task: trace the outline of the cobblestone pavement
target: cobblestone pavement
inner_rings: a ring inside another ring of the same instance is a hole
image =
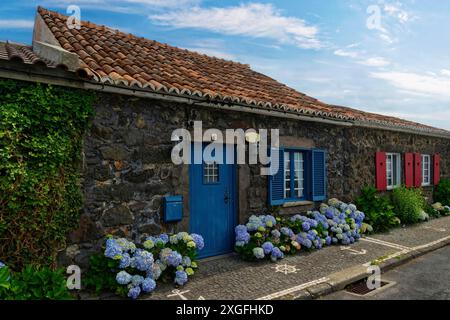
[[[344,269],[369,262],[401,251],[405,248],[412,249],[441,239],[450,236],[450,217],[445,217],[414,226],[392,230],[388,233],[366,237],[362,240],[350,246],[332,246],[323,249],[286,258],[276,263],[267,262],[253,263],[241,261],[237,256],[230,256],[204,262],[200,261],[200,271],[182,288],[176,289],[172,284],[160,285],[157,291],[143,299],[153,299],[157,300],[166,299],[222,299],[226,300],[262,298],[287,289],[317,280]]]
[[[449,286],[450,280],[450,246],[447,246],[413,260],[382,275],[382,281],[386,281],[391,282],[391,286],[383,287],[367,296],[357,296],[344,291],[335,292],[322,298],[324,300],[377,300],[381,299],[386,300],[420,300],[424,299],[431,300],[450,300],[450,290]]]

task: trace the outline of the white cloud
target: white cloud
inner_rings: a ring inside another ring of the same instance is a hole
[[[446,69],[442,69],[440,72],[441,75],[446,76],[450,76],[450,70]]]
[[[399,22],[403,24],[409,21],[410,21],[411,17],[409,13],[406,11],[402,9],[402,3],[398,2],[394,4],[385,4],[383,9],[386,13],[392,17],[394,17]]]
[[[359,64],[372,67],[384,67],[389,65],[390,63],[391,62],[382,57],[372,57],[367,59],[359,61],[358,62]]]
[[[357,58],[359,56],[358,52],[354,51],[348,51],[341,49],[337,49],[339,50],[335,50],[334,53],[335,55],[344,57]]]
[[[390,35],[386,32],[388,31],[383,31],[386,33],[381,33],[379,36],[381,40],[385,41],[386,43],[391,44],[398,42],[398,39],[394,38]]]
[[[34,21],[32,20],[12,19],[10,20],[6,19],[8,20],[0,20],[0,28],[5,29],[32,29],[34,25]]]
[[[369,75],[374,78],[385,80],[398,89],[413,93],[426,94],[437,99],[441,98],[450,99],[450,78],[435,77],[428,75],[423,75],[414,73],[398,72],[373,72]]]
[[[285,16],[271,4],[250,3],[232,7],[219,7],[205,8],[197,7],[186,9],[167,12],[168,13],[150,15],[149,18],[155,23],[176,28],[197,28],[230,35],[241,35],[258,38],[266,38],[276,40],[277,42],[294,44],[302,48],[311,49],[319,49],[322,45],[317,37],[319,31],[317,27],[307,25],[305,21],[294,17]]]
[[[334,51],[334,55],[338,56],[345,57],[357,60],[356,62],[359,64],[372,67],[384,67],[390,64],[390,61],[382,57],[372,57],[366,58],[363,56],[367,54],[363,51],[355,51],[340,49],[338,49]]]

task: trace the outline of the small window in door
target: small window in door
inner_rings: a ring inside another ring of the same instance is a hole
[[[211,162],[213,163],[204,163],[203,166],[203,182],[206,184],[214,184],[219,182],[219,168],[217,163],[215,162]]]

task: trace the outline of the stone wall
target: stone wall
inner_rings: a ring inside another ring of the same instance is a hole
[[[212,128],[223,130],[230,128],[255,129],[279,128],[282,143],[300,146],[314,146],[328,151],[328,195],[347,201],[353,200],[364,185],[375,185],[375,172],[374,155],[377,150],[399,152],[442,153],[442,176],[450,178],[450,153],[448,140],[363,128],[350,128],[310,122],[302,122],[239,112],[221,111],[181,104],[170,103],[147,99],[141,99],[118,95],[100,94],[95,108],[96,114],[91,131],[84,141],[83,186],[86,205],[80,223],[80,228],[70,235],[71,246],[60,255],[61,263],[74,262],[85,268],[90,253],[99,250],[104,235],[109,233],[138,240],[150,234],[187,230],[189,225],[188,178],[187,166],[176,166],[171,163],[170,155],[172,146],[170,139],[172,130],[179,128],[192,128],[193,120],[203,121],[203,129]],[[244,222],[250,214],[267,212],[267,177],[259,176],[259,166],[239,165],[238,170],[238,196],[239,222]],[[184,220],[178,224],[166,224],[162,223],[161,200],[163,195],[183,194],[185,203]],[[306,208],[289,208],[298,211]]]

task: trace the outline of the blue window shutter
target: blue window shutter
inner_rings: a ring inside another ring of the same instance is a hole
[[[313,201],[322,201],[326,199],[326,152],[323,150],[312,150],[312,191]]]
[[[278,171],[274,174],[269,176],[269,202],[271,206],[283,205],[284,201],[284,149],[271,149],[271,155],[274,151],[279,153],[278,166]],[[274,168],[276,166],[276,158],[272,159]]]

